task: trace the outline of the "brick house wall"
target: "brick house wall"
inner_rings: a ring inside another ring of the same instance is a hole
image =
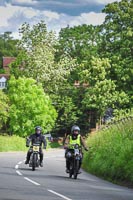
[[[13,57],[3,57],[3,63],[2,68],[4,69],[5,73],[1,74],[0,75],[0,89],[2,89],[6,88],[7,82],[8,78],[9,80],[10,74],[10,70],[9,65],[16,59]]]

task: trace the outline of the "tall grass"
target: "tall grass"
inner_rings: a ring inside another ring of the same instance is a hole
[[[27,151],[27,149],[25,145],[25,139],[18,136],[0,136],[0,152],[16,151]]]
[[[23,138],[18,136],[9,136],[5,135],[7,136],[0,136],[0,152],[16,151],[26,151],[29,149],[26,146],[26,139]],[[56,148],[61,147],[61,144],[57,142],[49,142],[47,139],[47,149],[52,148]]]
[[[115,125],[111,125],[110,128],[99,131],[93,135],[88,137],[87,144],[91,147],[89,152],[84,154],[83,166],[86,170],[94,174],[115,182],[121,182],[126,183],[133,186],[133,123],[132,119]]]

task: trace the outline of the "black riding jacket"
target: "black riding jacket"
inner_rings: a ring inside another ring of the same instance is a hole
[[[31,135],[27,138],[26,144],[28,147],[31,141],[31,145],[35,144],[39,144],[39,145],[41,148],[43,143],[45,149],[46,149],[47,143],[47,142],[44,135],[40,134],[39,135],[35,133]]]

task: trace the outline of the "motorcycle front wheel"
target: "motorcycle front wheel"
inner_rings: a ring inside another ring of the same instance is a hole
[[[37,159],[37,155],[35,154],[33,154],[32,163],[32,171],[35,171],[36,163]]]
[[[72,178],[73,172],[73,162],[71,160],[70,165],[69,179],[70,178]]]
[[[79,167],[79,160],[75,160],[74,167],[74,179],[78,179],[77,178]]]

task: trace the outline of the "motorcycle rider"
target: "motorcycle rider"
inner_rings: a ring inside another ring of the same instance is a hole
[[[67,135],[67,136],[64,141],[64,149],[66,149],[65,155],[66,161],[66,173],[69,173],[70,171],[70,162],[71,156],[70,156],[73,150],[71,147],[70,149],[71,145],[77,144],[81,147],[83,146],[86,151],[88,151],[88,149],[83,138],[80,134],[80,130],[79,126],[75,125],[73,126],[72,126],[71,130],[71,134]],[[82,162],[83,154],[81,149],[81,155],[82,155],[80,160],[79,167],[79,174],[80,172],[81,174],[80,169]]]
[[[27,155],[26,159],[25,164],[29,164],[30,157],[32,153],[32,145],[35,144],[39,144],[40,148],[39,147],[40,161],[40,166],[43,167],[43,157],[42,144],[44,145],[44,149],[46,149],[47,143],[44,135],[41,133],[42,129],[40,126],[36,126],[35,129],[35,133],[30,135],[27,139],[26,142],[26,146],[29,147],[30,142],[31,144],[31,146],[27,153]]]

